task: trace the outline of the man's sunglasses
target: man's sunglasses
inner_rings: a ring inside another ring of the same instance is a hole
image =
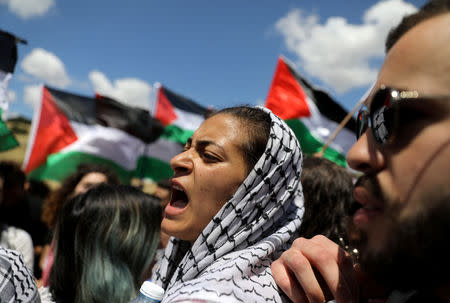
[[[385,145],[392,142],[396,134],[395,133],[399,125],[399,117],[400,113],[399,109],[399,105],[407,101],[416,100],[428,100],[449,99],[450,96],[420,96],[417,91],[406,91],[394,89],[389,87],[382,86],[375,94],[370,105],[370,110],[364,105],[359,111],[357,119],[357,126],[356,135],[358,140],[362,134],[366,132],[367,128],[371,127],[372,134],[378,144]]]

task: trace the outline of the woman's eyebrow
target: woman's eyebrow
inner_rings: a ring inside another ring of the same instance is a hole
[[[212,145],[222,150],[223,151],[225,151],[223,147],[215,142],[210,140],[198,140],[197,142],[196,140],[196,144],[199,148],[203,148],[209,145]]]

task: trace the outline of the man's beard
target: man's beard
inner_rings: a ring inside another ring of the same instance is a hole
[[[378,243],[370,242],[363,230],[357,244],[361,254],[360,261],[363,270],[380,284],[393,289],[406,290],[415,289],[419,290],[435,288],[450,282],[450,259],[449,254],[450,250],[450,195],[445,188],[444,192],[436,193],[427,201],[421,201],[424,205],[411,215],[406,218],[400,219],[400,205],[385,207],[383,217],[387,219],[382,222],[385,226],[379,229],[385,231],[384,238]],[[385,199],[377,183],[373,177],[370,181],[364,180],[371,184],[372,193],[379,198]]]

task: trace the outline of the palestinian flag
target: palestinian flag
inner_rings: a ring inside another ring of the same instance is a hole
[[[347,114],[347,111],[335,101],[325,92],[319,89],[315,88],[296,72],[292,66],[285,62],[284,58],[280,56],[266,102],[266,107],[285,121],[294,131],[302,147],[303,153],[311,155],[320,151],[327,140]],[[334,140],[324,152],[324,157],[342,166],[346,166],[346,155],[355,141],[355,120],[352,118],[340,132]]]
[[[161,141],[159,137],[163,130],[162,125],[156,120],[151,117],[149,111],[128,106],[106,97],[90,98],[65,92],[48,87],[43,87],[41,101],[33,118],[30,135],[24,162],[24,171],[33,179],[61,181],[74,172],[80,163],[91,162],[108,165],[116,171],[123,182],[128,183],[131,178],[148,178],[156,181],[160,179],[169,177],[173,174],[168,163],[168,155],[174,152],[173,147]]]
[[[179,143],[184,146],[188,138],[190,138],[194,132],[200,125],[211,110],[202,106],[191,100],[185,97],[175,93],[162,86],[159,86],[157,93],[156,103],[154,107],[154,117],[160,121],[165,127],[162,137],[170,141]]]

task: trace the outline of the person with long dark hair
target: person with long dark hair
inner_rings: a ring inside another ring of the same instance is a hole
[[[57,221],[55,237],[55,255],[54,262],[50,275],[50,282],[49,289],[41,288],[43,302],[80,303],[94,302],[99,303],[106,302],[124,303],[129,301],[137,295],[140,286],[150,276],[150,266],[158,245],[161,217],[160,201],[136,188],[124,185],[114,186],[102,184],[66,202]]]
[[[39,263],[42,272],[41,284],[48,287],[50,271],[53,263],[54,252],[53,249],[53,235],[58,215],[65,202],[69,199],[87,191],[91,188],[103,183],[115,185],[119,184],[120,182],[115,172],[105,165],[90,163],[83,163],[78,166],[76,171],[65,179],[59,188],[51,194],[49,198],[44,203],[41,219],[47,226],[49,233],[47,243],[44,247]]]

